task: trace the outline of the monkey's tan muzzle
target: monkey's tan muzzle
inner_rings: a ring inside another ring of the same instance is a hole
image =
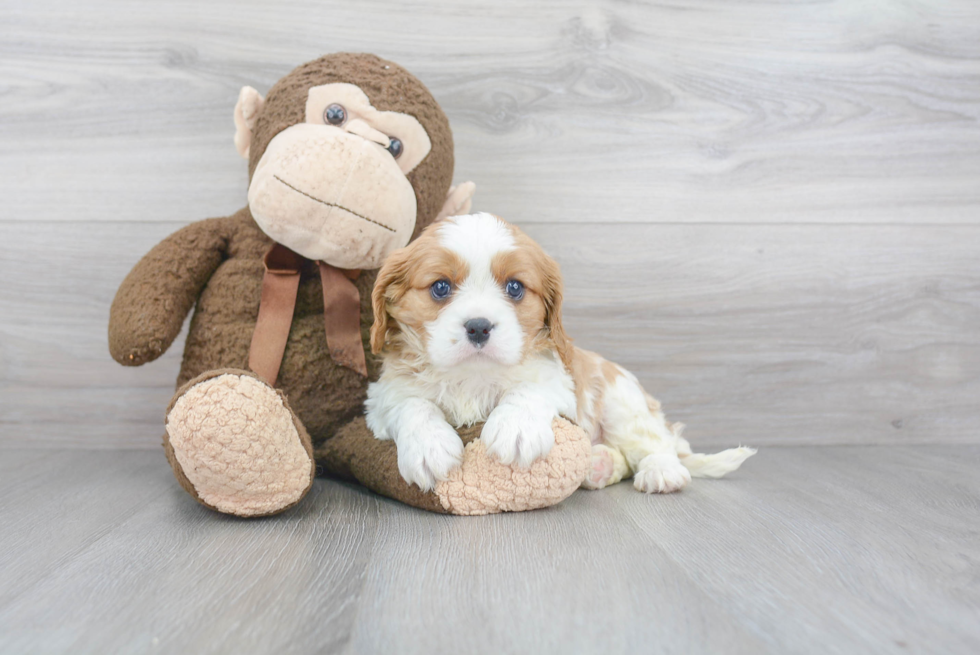
[[[369,133],[362,134],[331,126],[297,124],[282,131],[272,139],[256,167],[248,191],[249,208],[260,228],[271,238],[309,259],[324,261],[341,269],[377,269],[389,253],[407,244],[414,230],[417,208],[413,187],[382,143],[385,135]]]

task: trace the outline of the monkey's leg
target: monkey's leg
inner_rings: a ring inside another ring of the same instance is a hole
[[[281,394],[250,372],[236,369],[208,371],[186,383],[177,391],[168,408],[164,444],[167,456],[182,487],[203,504],[220,512],[248,517],[276,514],[296,505],[310,489],[315,471],[310,437]]]
[[[319,465],[327,472],[354,479],[375,492],[426,510],[445,513],[471,515],[535,509],[556,504],[570,495],[579,487],[591,469],[591,443],[582,429],[563,419],[554,419],[555,444],[548,456],[533,463],[529,469],[504,465],[488,454],[479,436],[482,424],[460,431],[465,447],[462,466],[451,472],[448,479],[438,483],[434,491],[424,493],[417,486],[408,484],[399,474],[397,462],[397,451],[394,441],[377,441],[367,427],[364,418],[360,417],[341,429],[338,434],[317,447],[316,458]]]

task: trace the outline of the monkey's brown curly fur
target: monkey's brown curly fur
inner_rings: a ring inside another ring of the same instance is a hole
[[[190,308],[194,307],[177,386],[216,369],[247,369],[250,343],[258,312],[263,273],[263,257],[273,242],[258,228],[247,206],[230,216],[192,223],[162,241],[143,257],[121,284],[110,310],[109,345],[112,356],[123,365],[137,366],[156,359],[173,343]],[[402,112],[414,116],[428,132],[433,147],[424,160],[408,175],[417,199],[416,235],[436,217],[449,191],[454,165],[452,136],[447,117],[422,83],[402,67],[373,55],[341,53],[325,56],[300,66],[271,87],[257,121],[250,150],[249,177],[272,138],[283,129],[303,121],[308,88],[337,81],[359,85],[377,109]],[[329,453],[323,442],[361,413],[369,379],[377,377],[379,364],[367,345],[373,317],[370,298],[377,271],[363,271],[356,283],[361,299],[361,333],[367,355],[368,379],[334,362],[328,354],[323,325],[323,297],[316,263],[310,263],[302,273],[296,308],[277,384],[320,452]],[[175,459],[171,458],[179,480],[187,481]]]

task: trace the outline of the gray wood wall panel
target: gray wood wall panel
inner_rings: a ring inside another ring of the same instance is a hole
[[[688,436],[704,447],[742,442],[751,444],[960,443],[976,441],[980,387],[980,282],[980,226],[949,226],[536,224],[528,231],[561,261],[566,276],[565,320],[576,342],[630,368],[664,404],[669,417],[688,423]],[[159,444],[164,409],[173,391],[182,339],[159,361],[137,368],[123,368],[109,358],[106,342],[107,310],[116,286],[141,253],[180,224],[150,223],[42,224],[0,223],[0,240],[25,244],[0,260],[0,300],[8,313],[0,325],[3,384],[0,408],[2,438],[9,443],[138,448]]]
[[[457,148],[457,178],[477,181],[477,205],[524,225],[561,260],[568,278],[567,320],[577,341],[633,369],[700,444],[961,443],[977,439],[980,344],[980,5],[970,0],[800,3],[714,2],[443,2],[127,2],[50,0],[0,3],[0,280],[0,445],[156,446],[178,364],[180,342],[159,363],[123,370],[108,358],[104,335],[108,304],[127,269],[155,242],[187,221],[229,213],[245,203],[245,166],[232,149],[231,110],[241,84],[264,90],[293,66],[326,51],[374,51],[406,65],[429,85],[453,122]]]
[[[8,2],[3,5],[0,76],[5,98],[0,113],[0,168],[7,220],[186,220],[224,210],[244,198],[244,166],[232,149],[231,111],[241,84],[264,90],[293,66],[330,50],[375,51],[407,66],[429,85],[452,119],[459,148],[459,178],[477,180],[482,205],[525,220],[673,222],[976,222],[980,191],[980,6],[972,0],[885,2],[842,0],[815,3],[721,2],[477,2],[173,2],[71,1]]]

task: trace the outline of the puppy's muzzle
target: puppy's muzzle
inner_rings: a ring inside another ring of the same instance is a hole
[[[489,340],[491,331],[494,327],[488,319],[484,318],[475,318],[467,321],[464,325],[469,341],[477,347],[481,347]]]

